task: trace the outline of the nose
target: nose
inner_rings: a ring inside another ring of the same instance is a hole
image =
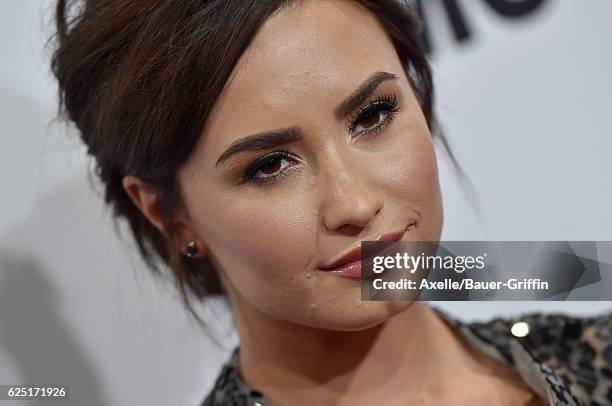
[[[325,228],[330,231],[354,234],[358,234],[363,228],[367,227],[381,210],[384,202],[383,196],[375,190],[370,171],[374,169],[363,162],[355,162],[359,159],[341,159],[337,156],[327,165],[327,170],[320,174],[326,178],[321,180],[321,184],[325,185],[323,191],[322,215]]]

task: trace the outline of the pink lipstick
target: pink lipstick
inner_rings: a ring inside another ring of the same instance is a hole
[[[357,279],[361,279],[361,241],[359,244],[340,256],[335,260],[330,263],[319,268],[320,271],[331,272],[339,276]],[[411,223],[408,227],[398,231],[393,231],[382,235],[373,241],[395,241],[400,240],[407,230],[411,228],[415,223]],[[367,242],[372,240],[363,240]]]

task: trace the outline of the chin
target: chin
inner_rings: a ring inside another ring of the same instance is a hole
[[[341,331],[359,331],[374,327],[388,320],[394,316],[408,309],[415,302],[411,301],[360,301],[359,304],[349,309],[337,309],[326,311],[321,311],[311,315],[306,324],[312,327],[330,330]]]

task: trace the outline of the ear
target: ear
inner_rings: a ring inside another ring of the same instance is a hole
[[[138,208],[151,224],[153,224],[161,233],[166,234],[162,216],[158,201],[158,193],[154,187],[135,176],[129,175],[122,178],[122,186],[132,201]],[[176,247],[183,253],[185,248],[190,241],[195,241],[198,251],[194,257],[202,257],[206,250],[206,247],[203,241],[197,236],[185,211],[183,210],[181,205],[178,209],[176,214],[172,222],[175,233],[178,240],[179,247]]]

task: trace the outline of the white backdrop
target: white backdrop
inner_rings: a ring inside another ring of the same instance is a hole
[[[202,399],[236,338],[232,332],[225,335],[226,349],[217,349],[185,315],[171,286],[153,281],[139,259],[129,238],[118,240],[100,197],[89,188],[84,148],[60,126],[51,124],[56,108],[55,88],[48,72],[48,54],[42,49],[48,33],[50,2],[41,0],[5,1],[0,16],[0,133],[0,178],[3,188],[0,215],[0,384],[68,384],[73,395],[66,405],[195,405]],[[458,0],[472,35],[466,42],[454,41],[441,1],[423,1],[434,49],[432,57],[438,93],[438,111],[453,148],[475,186],[479,215],[463,194],[445,155],[439,155],[445,214],[443,240],[612,240],[612,161],[608,158],[612,149],[609,96],[612,92],[612,54],[607,43],[612,37],[612,3],[606,0],[549,0],[535,13],[520,19],[505,19],[480,0]],[[472,303],[436,302],[463,319],[485,319],[493,315],[539,310],[586,314],[612,307],[609,302],[524,302]],[[0,402],[35,406],[37,402]]]

